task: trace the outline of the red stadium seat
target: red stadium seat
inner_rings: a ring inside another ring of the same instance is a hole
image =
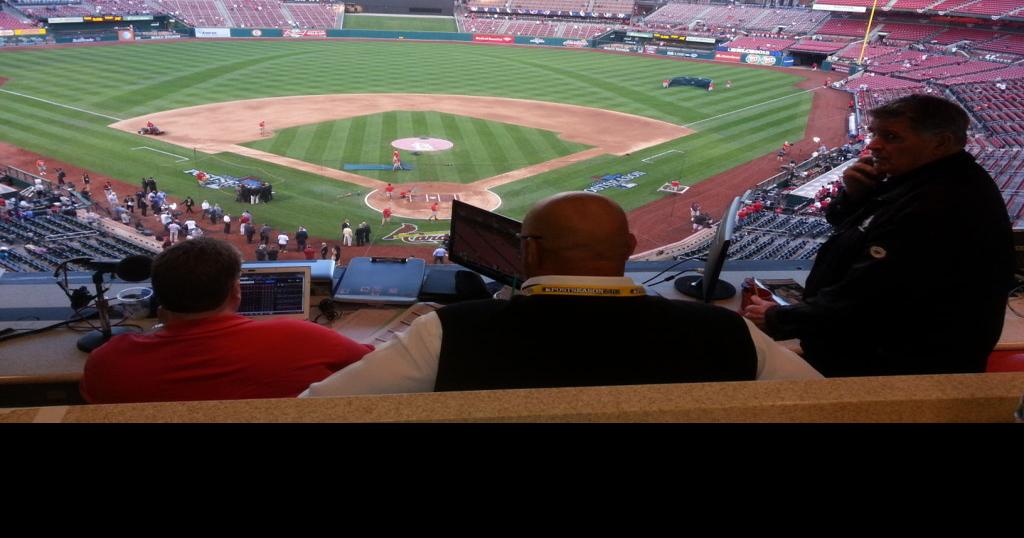
[[[990,354],[987,365],[986,372],[1007,372],[1024,371],[1024,350],[1012,350],[1008,351],[995,351]]]

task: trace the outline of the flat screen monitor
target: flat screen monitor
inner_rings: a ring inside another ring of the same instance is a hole
[[[354,257],[349,263],[334,293],[334,301],[370,304],[412,304],[416,302],[424,280],[425,270],[425,260],[416,258],[363,257]]]
[[[520,222],[457,200],[453,202],[450,238],[449,259],[454,262],[503,284],[518,288],[524,280],[520,241],[518,235],[522,226]]]
[[[680,278],[676,280],[674,286],[680,293],[709,302],[716,300],[727,299],[735,295],[737,289],[731,284],[719,279],[720,274],[728,253],[728,249],[732,239],[738,212],[742,204],[742,197],[735,197],[720,221],[716,234],[709,248],[704,268],[702,275],[693,275]]]
[[[307,320],[310,308],[311,270],[309,266],[290,266],[282,264],[274,267],[243,267],[240,277],[241,301],[238,310],[239,315],[261,319],[271,319],[286,318]]]

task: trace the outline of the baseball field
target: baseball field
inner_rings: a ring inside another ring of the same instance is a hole
[[[553,193],[586,188],[603,176],[639,172],[633,188],[601,191],[630,210],[671,195],[656,190],[671,179],[689,186],[776,150],[783,140],[802,139],[812,101],[812,91],[798,88],[801,73],[747,68],[735,65],[557,49],[412,42],[239,40],[235,41],[194,41],[0,51],[0,142],[132,184],[152,175],[169,194],[216,201],[234,215],[243,209],[230,192],[201,188],[185,170],[196,168],[215,175],[254,176],[274,184],[274,203],[259,206],[257,219],[285,229],[306,226],[313,236],[334,237],[341,219],[379,221],[383,184],[407,185],[421,193],[453,192],[451,183],[495,198],[496,211],[520,219],[535,200]],[[412,170],[390,171],[393,140],[420,136],[450,141],[455,147],[442,151],[403,151],[402,159]],[[398,207],[392,227],[414,221],[422,232],[444,231],[448,224],[427,222],[420,206]],[[661,80],[685,74],[715,79],[713,92],[690,87],[661,88]],[[150,120],[168,132],[163,137],[140,136],[134,131]],[[387,166],[388,170],[343,170],[346,164]],[[385,226],[373,234],[378,239],[389,231]]]

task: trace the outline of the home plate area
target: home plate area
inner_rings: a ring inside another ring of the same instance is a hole
[[[394,184],[394,192],[391,199],[387,198],[384,188],[379,188],[369,193],[365,200],[367,205],[377,211],[381,211],[386,207],[390,207],[395,218],[428,219],[431,215],[431,206],[436,203],[439,205],[438,214],[439,219],[450,219],[453,200],[458,200],[488,210],[498,209],[502,201],[497,195],[490,191],[459,183],[430,182],[428,183],[406,183]]]

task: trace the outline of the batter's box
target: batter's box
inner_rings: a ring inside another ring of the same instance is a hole
[[[462,200],[459,193],[426,193],[422,194],[418,193],[409,194],[409,202],[424,202],[428,203],[433,202],[446,202],[450,203],[454,200]]]
[[[661,186],[657,191],[663,192],[667,192],[677,194],[681,194],[685,192],[689,189],[689,186],[678,184],[678,182],[669,182],[671,183],[666,183]]]

